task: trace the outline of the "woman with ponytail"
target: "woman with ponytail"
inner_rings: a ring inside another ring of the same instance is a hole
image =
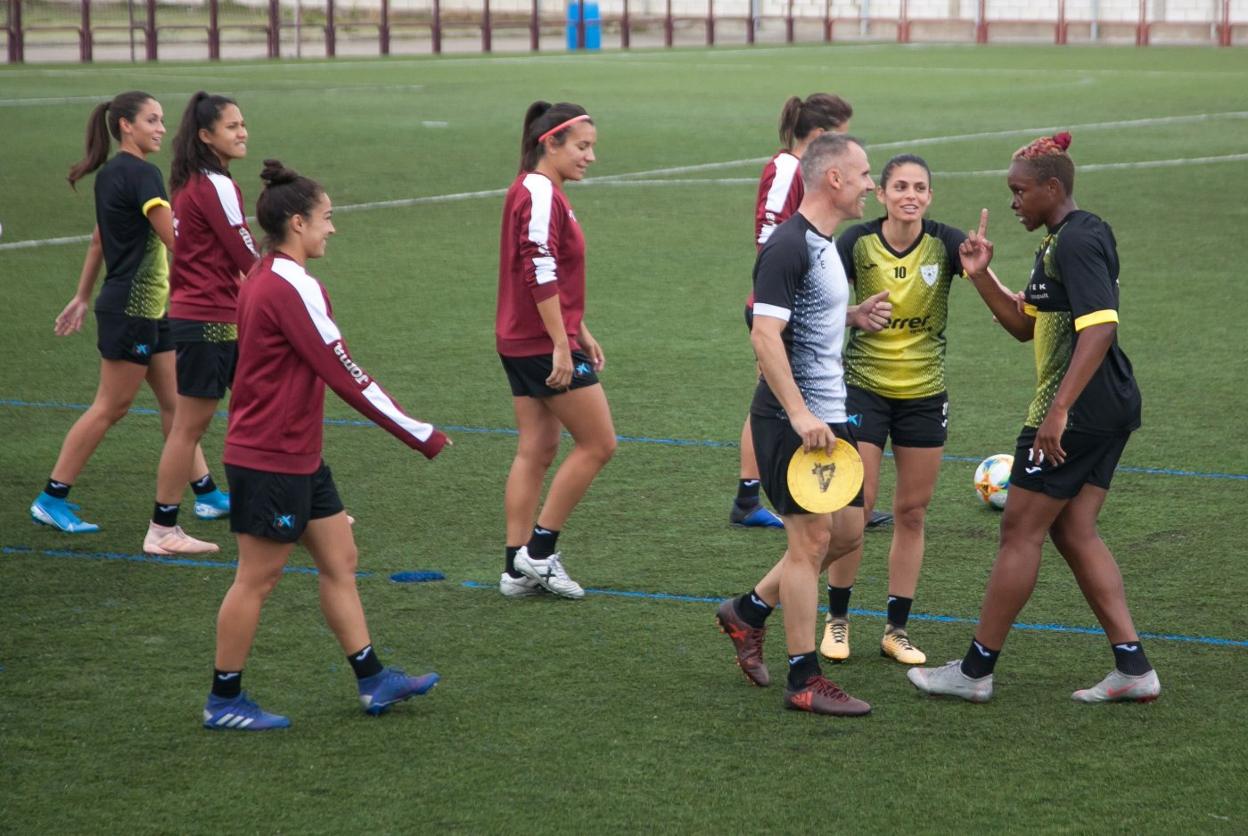
[[[236,303],[241,279],[259,257],[244,215],[242,192],[229,173],[230,163],[246,156],[248,135],[241,111],[232,99],[199,91],[190,99],[175,136],[170,180],[177,241],[170,276],[170,328],[176,348],[177,403],[173,425],[164,445],[157,476],[155,504],[143,551],[162,555],[218,551],[216,545],[185,536],[177,524],[183,487],[189,480],[195,495],[194,513],[201,519],[215,519],[229,515],[229,498],[219,490],[208,472],[192,472],[195,451],[233,377],[237,353]]]
[[[802,179],[799,175],[799,162],[808,144],[824,132],[846,133],[853,114],[852,106],[838,95],[816,92],[804,100],[795,96],[789,98],[783,106],[779,123],[779,135],[783,147],[766,163],[760,178],[755,210],[754,237],[756,251],[760,251],[777,227],[788,219],[797,209],[804,195]],[[730,511],[730,523],[735,526],[783,528],[781,518],[763,505],[760,498],[760,477],[754,447],[748,411],[740,438],[738,493]],[[753,298],[752,292],[746,302],[745,313],[747,328],[751,327]]]
[[[319,184],[267,159],[261,177],[265,185],[257,203],[257,221],[266,234],[265,255],[253,266],[239,292],[237,304],[238,352],[224,452],[230,495],[231,530],[237,535],[239,557],[235,578],[219,609],[214,676],[203,714],[204,727],[215,730],[259,731],[290,726],[288,718],[263,711],[241,691],[242,674],[259,622],[262,605],[279,580],[297,542],[307,547],[317,567],[321,609],[356,677],[361,704],[368,714],[382,714],[393,704],[425,693],[439,681],[436,673],[411,678],[399,668],[383,668],[372,643],[356,585],[358,550],[328,465],[321,459],[325,385],[357,411],[429,459],[451,442],[441,431],[406,414],[380,385],[353,360],[332,315],[332,308],[323,285],[306,271],[307,261],[322,257],[333,230],[331,200]]]
[[[557,538],[567,519],[615,450],[616,438],[609,406],[597,375],[606,363],[604,353],[585,323],[585,239],[563,188],[566,180],[580,181],[595,158],[596,127],[584,108],[574,104],[537,101],[526,112],[522,134],[520,172],[506,194],[501,230],[496,345],[511,387],[519,439],[505,489],[506,545],[500,592],[507,597],[526,597],[544,591],[575,600],[583,597],[583,588],[569,576],[556,549]],[[575,446],[557,470],[539,514],[543,481],[557,453],[563,428],[571,434]]]
[[[960,248],[961,263],[1003,327],[1019,341],[1034,340],[1038,384],[1018,439],[998,551],[986,589],[978,625],[965,658],[935,669],[911,668],[909,680],[921,691],[983,702],[992,696],[994,666],[1013,622],[1034,590],[1046,535],[1063,555],[1110,643],[1116,667],[1099,683],[1071,694],[1076,702],[1152,701],[1162,689],[1134,627],[1118,566],[1096,527],[1116,467],[1131,432],[1140,427],[1141,397],[1129,360],[1118,344],[1119,263],[1113,231],[1100,217],[1078,208],[1073,197],[1075,165],[1068,153],[1069,133],[1037,139],[1015,152],[1007,177],[1015,215],[1027,230],[1045,229],[1021,304],[988,271],[994,247],[986,237],[988,210],[982,210],[979,227]]]
[[[165,313],[169,292],[168,253],[174,246],[173,219],[160,170],[146,158],[160,150],[165,130],[162,107],[150,94],[132,90],[96,107],[88,119],[85,157],[72,167],[67,178],[71,186],[99,168],[94,184],[96,222],[75,295],[56,319],[54,333],[63,336],[81,330],[101,264],[105,267],[105,280],[95,304],[101,366],[99,385],[93,402],[67,433],[46,487],[29,508],[33,520],[68,533],[98,532],[99,525],[82,521],[67,498],[71,487],[110,427],[125,417],[141,384],[146,380],[159,402],[163,430],[167,435],[173,423],[176,385],[172,342]],[[196,473],[209,472],[198,446],[193,453]],[[119,153],[109,159],[110,136],[119,142]]]

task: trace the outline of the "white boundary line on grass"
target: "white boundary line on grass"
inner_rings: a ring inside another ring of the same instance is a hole
[[[755,182],[752,178],[729,178],[698,180],[647,179],[656,175],[679,174],[739,167],[751,164],[760,164],[768,159],[764,157],[626,173],[586,179],[581,186],[602,185],[688,185],[693,184],[734,185]],[[422,205],[501,196],[507,192],[505,188],[348,204],[335,207],[338,212],[363,211],[388,208],[402,208]],[[1221,113],[1151,118],[1066,126],[1070,130],[1102,129],[1199,122],[1221,119],[1248,119],[1248,111],[1231,111]],[[871,149],[893,149],[985,138],[997,138],[1051,132],[1062,128],[1056,127],[1043,127],[924,138],[872,145]],[[1248,154],[1232,154],[1227,156],[1081,165],[1078,170],[1087,171],[1169,167],[1248,160]],[[89,234],[45,239],[33,239],[0,244],[0,251],[27,249],[49,246],[83,243],[90,239]],[[939,176],[987,176],[1004,174],[1000,169],[965,172],[944,172]]]
[[[235,90],[223,90],[221,94],[233,97],[248,95],[315,93],[352,93],[368,91],[383,91],[392,92],[421,90],[426,86],[422,84],[390,84],[384,85],[363,84],[329,87],[279,87],[267,89]],[[109,99],[108,95],[90,96],[81,95],[62,97],[37,97],[0,99],[0,107],[46,106],[79,103],[100,103]],[[193,91],[185,92],[159,92],[160,97],[179,97],[192,95]]]

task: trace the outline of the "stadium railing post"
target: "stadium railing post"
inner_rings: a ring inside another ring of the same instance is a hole
[[[270,59],[280,58],[280,9],[279,0],[269,0],[268,29],[268,37],[267,52]]]
[[[630,32],[629,5],[628,0],[623,0],[623,6],[621,26],[621,48],[626,49],[630,47]]]
[[[81,17],[79,33],[80,47],[80,61],[84,63],[93,62],[93,36],[91,26],[91,0],[81,0]]]
[[[538,0],[532,0],[531,4],[529,29],[530,37],[530,50],[534,52],[540,51],[539,9],[539,4]]]
[[[8,63],[23,63],[23,36],[21,0],[8,0],[9,10],[7,25],[6,29],[8,45]]]
[[[326,0],[326,22],[324,35],[325,39],[325,43],[326,57],[335,57],[336,51],[335,0]]]
[[[714,0],[707,0],[706,38],[706,42],[707,46],[714,46],[715,40]]]
[[[978,0],[977,10],[976,33],[976,43],[983,44],[988,42],[988,23],[986,15],[986,0]]]
[[[1058,13],[1057,23],[1055,29],[1055,44],[1060,45],[1065,45],[1067,41],[1066,7],[1065,0],[1059,0],[1058,5]]]
[[[441,4],[439,0],[433,0],[433,16],[431,26],[431,46],[434,54],[441,54],[442,50]]]
[[[673,46],[674,27],[673,24],[672,0],[667,0],[666,7],[664,25],[664,45],[669,48]]]
[[[1230,18],[1230,0],[1223,0],[1222,5],[1222,18],[1219,35],[1219,43],[1221,46],[1228,47],[1232,45],[1232,30]]]
[[[208,42],[209,60],[220,60],[220,38],[219,15],[219,0],[209,0],[209,17]]]
[[[793,44],[795,39],[795,21],[793,11],[793,0],[788,0],[786,16],[786,43]]]
[[[380,17],[378,34],[379,40],[379,53],[384,56],[390,55],[390,5],[389,0],[381,0]]]
[[[1139,18],[1136,30],[1136,46],[1147,46],[1149,42],[1149,37],[1147,17],[1147,0],[1139,0]]]
[[[831,0],[825,0],[823,25],[824,35],[824,41],[830,43],[833,39],[833,21],[831,15]]]
[[[146,15],[144,28],[145,46],[146,61],[156,61],[158,57],[158,51],[156,21],[156,0],[147,0],[146,7]]]
[[[483,16],[481,29],[482,41],[482,51],[490,54],[492,42],[491,17],[490,0],[483,0]]]

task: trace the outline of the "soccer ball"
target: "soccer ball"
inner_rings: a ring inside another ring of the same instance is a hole
[[[977,494],[983,502],[997,509],[1003,509],[1007,498],[1011,471],[1014,459],[1011,454],[994,454],[981,462],[974,473],[974,486]]]

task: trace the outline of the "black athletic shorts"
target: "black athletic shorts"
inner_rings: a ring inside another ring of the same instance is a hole
[[[230,531],[285,543],[297,542],[303,534],[309,521],[332,516],[344,510],[329,467],[322,461],[317,471],[306,475],[295,475],[256,470],[229,464],[225,466],[230,495]]]
[[[1087,483],[1108,490],[1115,470],[1128,440],[1129,433],[1114,435],[1098,435],[1076,432],[1066,432],[1060,441],[1067,457],[1061,465],[1055,466],[1048,459],[1038,464],[1028,460],[1037,430],[1025,426],[1018,438],[1013,465],[1010,476],[1010,484],[1060,499],[1073,499]]]
[[[237,326],[231,323],[220,323],[170,318],[171,331],[176,348],[177,391],[181,396],[220,400],[231,386],[237,362]]]
[[[904,399],[883,397],[871,391],[847,385],[846,413],[857,439],[883,448],[890,435],[894,446],[924,448],[943,447],[947,439],[948,407],[947,393],[922,398]]]
[[[166,318],[152,319],[107,312],[96,311],[97,331],[97,347],[102,358],[108,360],[120,360],[148,366],[153,355],[173,350],[174,346],[170,332],[169,323]]]
[[[751,417],[752,436],[763,489],[779,515],[810,513],[789,496],[787,476],[790,459],[802,446],[801,437],[791,428],[787,415],[762,416],[752,412]],[[828,424],[835,436],[856,445],[855,437],[849,424]],[[865,504],[861,488],[856,496],[848,506],[861,508]]]
[[[550,375],[553,367],[551,354],[546,354],[524,357],[513,357],[499,354],[510,385],[513,396],[543,398],[561,394],[565,391],[594,385],[600,382],[590,358],[583,351],[572,350],[573,377],[568,390],[557,390],[546,385],[546,380]]]

